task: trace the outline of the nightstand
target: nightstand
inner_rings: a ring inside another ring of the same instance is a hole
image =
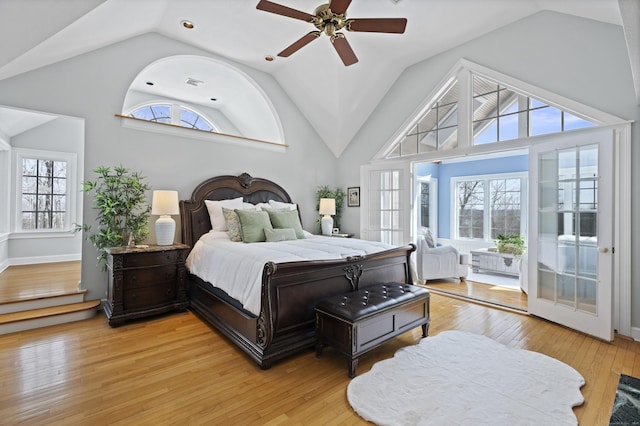
[[[104,306],[104,310],[111,326],[116,327],[121,325],[127,320],[149,316],[174,310],[185,311],[188,305],[188,300],[186,294],[186,275],[185,260],[190,247],[183,244],[174,244],[166,246],[151,245],[146,247],[115,247],[107,249],[108,257],[107,263],[108,277],[107,300]]]

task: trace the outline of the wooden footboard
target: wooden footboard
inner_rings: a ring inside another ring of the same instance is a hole
[[[267,263],[264,268],[262,287],[262,309],[258,318],[232,304],[210,285],[191,276],[189,293],[192,309],[199,314],[234,342],[263,368],[269,368],[274,361],[313,346],[315,342],[314,320],[315,316],[314,307],[320,299],[386,282],[400,282],[411,283],[410,256],[416,247],[412,244],[363,257],[357,257],[344,260],[280,263],[282,264]]]

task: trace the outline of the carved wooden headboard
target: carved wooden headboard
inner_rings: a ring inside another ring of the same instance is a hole
[[[244,201],[252,204],[263,203],[272,200],[290,203],[291,199],[288,193],[279,185],[269,180],[260,178],[254,178],[246,173],[237,176],[225,175],[211,178],[199,184],[194,190],[190,200],[180,200],[180,207],[183,243],[193,247],[200,237],[212,229],[209,215],[204,200],[222,200],[243,197]]]

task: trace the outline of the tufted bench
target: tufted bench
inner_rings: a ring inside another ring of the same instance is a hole
[[[320,301],[316,306],[316,355],[320,358],[324,345],[330,345],[349,357],[348,371],[349,377],[355,377],[359,356],[391,339],[420,325],[423,337],[427,336],[429,321],[429,292],[424,288],[410,284],[396,283],[387,283],[373,286],[368,288],[331,297]]]

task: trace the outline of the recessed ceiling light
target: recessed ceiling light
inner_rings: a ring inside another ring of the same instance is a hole
[[[193,29],[195,26],[193,22],[186,20],[182,20],[184,21],[181,21],[182,26],[187,29]]]
[[[216,100],[217,102],[217,98],[210,98],[210,100],[215,102]]]
[[[155,84],[151,81],[146,81],[146,84],[152,86]]]
[[[271,55],[266,55],[264,59],[269,62],[273,61],[274,59],[275,58]]]

